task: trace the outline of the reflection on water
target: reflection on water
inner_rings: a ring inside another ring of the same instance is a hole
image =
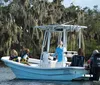
[[[11,68],[5,67],[0,67],[0,85],[100,85],[89,81],[46,81],[32,80],[23,80],[15,79],[15,76],[10,69]]]

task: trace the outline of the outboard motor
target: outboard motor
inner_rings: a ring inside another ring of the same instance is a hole
[[[92,63],[91,68],[93,72],[93,80],[94,80],[98,81],[100,76],[100,53],[98,53],[93,56],[93,60],[90,62],[92,62],[91,65]]]
[[[94,55],[93,62],[93,67],[97,67],[100,68],[100,53],[98,53]]]

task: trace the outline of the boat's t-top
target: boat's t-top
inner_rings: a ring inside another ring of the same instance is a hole
[[[77,52],[75,51],[68,51],[67,46],[67,40],[68,32],[78,32],[79,34],[79,39],[78,44],[79,42],[79,48],[81,48],[81,29],[84,28],[88,28],[86,26],[72,25],[66,25],[62,24],[60,25],[47,25],[39,26],[35,26],[35,28],[39,28],[40,29],[45,30],[43,44],[42,45],[42,49],[41,56],[44,57],[45,57],[45,61],[47,61],[50,53],[49,54],[50,48],[51,34],[51,33],[55,32],[58,33],[58,42],[61,41],[63,42],[63,53],[67,52],[66,53],[67,58],[68,57],[72,57],[72,56],[77,54]],[[44,49],[45,47],[45,51]]]

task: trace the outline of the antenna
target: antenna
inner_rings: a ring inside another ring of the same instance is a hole
[[[73,5],[75,1],[76,0],[72,0],[71,5]]]

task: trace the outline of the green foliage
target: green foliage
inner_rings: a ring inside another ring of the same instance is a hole
[[[85,50],[86,56],[86,60],[89,59],[89,58],[92,54],[93,50],[98,49],[96,50],[100,50],[100,44],[96,42],[98,41],[96,40],[93,39],[89,40],[85,40],[85,41],[86,48],[89,48]]]
[[[75,24],[84,25],[88,26],[88,29],[84,30],[83,33],[84,36],[82,38],[84,41],[82,44],[85,51],[87,57],[88,56],[89,57],[94,49],[96,49],[100,50],[100,42],[99,44],[100,38],[100,13],[97,6],[94,6],[94,9],[92,10],[86,7],[82,9],[78,6],[74,6],[73,3],[70,7],[66,8],[60,3],[64,0],[53,0],[53,2],[51,3],[46,0],[41,0],[43,1],[37,0],[31,0],[31,4],[29,1],[30,0],[13,0],[13,1],[9,6],[5,7],[0,7],[0,54],[1,52],[0,56],[7,55],[9,55],[10,49],[13,48],[18,50],[19,51],[21,46],[23,46],[28,47],[31,51],[32,55],[37,56],[35,55],[39,56],[41,51],[41,46],[43,38],[43,31],[39,30],[36,30],[31,27],[33,27],[37,25],[54,24],[60,24],[64,23],[69,24]],[[77,41],[76,33],[73,33],[73,37],[69,32],[68,37],[69,40],[67,43],[72,45],[68,45],[68,49],[71,50],[77,50],[76,46],[77,46],[76,40]],[[51,42],[52,42],[52,48],[49,50],[52,52],[54,51],[56,40],[56,34],[52,34],[54,35]],[[70,42],[71,39],[72,41],[72,43]],[[9,0],[5,0],[7,1]],[[85,41],[85,45],[84,44]]]

